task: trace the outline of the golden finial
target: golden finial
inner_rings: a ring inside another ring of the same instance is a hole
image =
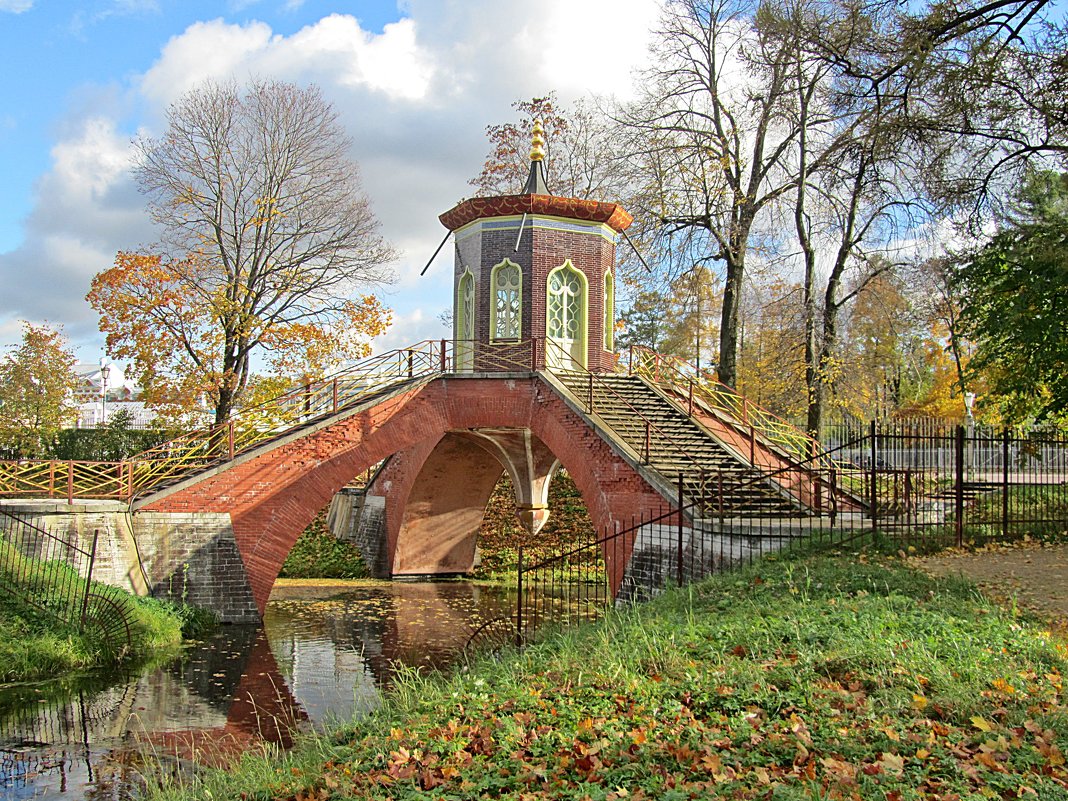
[[[535,119],[533,127],[532,144],[530,155],[531,161],[543,161],[545,155],[544,144],[545,146],[544,132],[541,119]]]

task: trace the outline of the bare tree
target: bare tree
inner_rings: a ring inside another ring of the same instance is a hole
[[[511,107],[521,114],[518,121],[487,126],[486,132],[491,148],[480,174],[470,181],[480,196],[513,194],[521,191],[529,174],[531,141],[534,120],[540,120],[545,130],[546,180],[549,189],[554,195],[606,201],[619,201],[621,190],[618,156],[614,144],[612,120],[587,102],[579,101],[569,106],[562,104],[553,92],[545,96],[513,102]]]
[[[732,386],[736,383],[740,300],[747,259],[760,213],[790,190],[795,179],[785,167],[790,146],[797,133],[789,113],[792,102],[792,53],[781,41],[765,36],[754,23],[759,4],[754,0],[677,0],[668,4],[654,53],[655,65],[642,79],[644,99],[619,114],[630,133],[629,149],[636,165],[637,198],[632,202],[640,217],[656,228],[645,237],[657,242],[658,257],[680,273],[699,265],[723,264],[724,280],[719,330],[718,374],[721,381]]]
[[[283,367],[302,369],[301,358],[319,364],[354,352],[353,332],[375,333],[385,321],[374,298],[353,298],[354,291],[390,280],[384,267],[395,255],[379,234],[377,221],[359,182],[357,166],[347,157],[350,143],[334,109],[315,87],[302,88],[283,82],[255,82],[245,88],[208,83],[186,94],[168,109],[166,134],[138,140],[136,176],[155,221],[162,227],[162,240],[147,260],[121,254],[116,267],[98,276],[89,298],[102,313],[102,325],[111,325],[109,345],[127,350],[147,378],[159,378],[162,350],[149,342],[162,338],[183,354],[180,369],[201,371],[216,405],[216,422],[225,420],[249,381],[251,354],[262,348]],[[143,321],[141,337],[112,325],[125,312]],[[145,272],[159,272],[158,288],[145,281]]]

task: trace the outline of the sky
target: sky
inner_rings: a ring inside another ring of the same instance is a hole
[[[565,103],[590,95],[627,97],[633,90],[633,73],[644,61],[658,14],[657,0],[401,0],[334,0],[0,0],[0,51],[6,56],[0,83],[0,347],[20,341],[22,320],[62,327],[80,361],[98,361],[105,353],[96,315],[84,299],[93,275],[111,266],[117,251],[143,247],[158,239],[129,171],[134,137],[161,135],[166,107],[203,80],[278,79],[319,86],[338,110],[353,143],[352,154],[385,236],[403,254],[393,266],[398,279],[381,297],[394,311],[394,326],[375,343],[376,352],[448,334],[438,316],[451,306],[450,251],[444,249],[424,278],[418,274],[446,232],[436,217],[473,191],[468,184],[489,152],[484,128],[516,118],[510,103],[555,91]]]

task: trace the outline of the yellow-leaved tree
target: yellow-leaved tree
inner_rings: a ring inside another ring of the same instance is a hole
[[[44,324],[38,326],[24,321],[22,343],[14,348],[0,361],[0,452],[6,458],[32,458],[45,456],[50,445],[61,429],[74,423],[76,415],[75,393],[79,380],[74,368],[75,358],[62,333]]]

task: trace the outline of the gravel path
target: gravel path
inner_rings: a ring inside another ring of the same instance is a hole
[[[1001,601],[1011,600],[1049,620],[1058,629],[1068,629],[1068,544],[1045,545],[1037,543],[1027,543],[1017,546],[1003,546],[975,552],[944,552],[928,557],[909,560],[916,566],[932,574],[940,576],[962,574],[976,582],[985,593]]]

